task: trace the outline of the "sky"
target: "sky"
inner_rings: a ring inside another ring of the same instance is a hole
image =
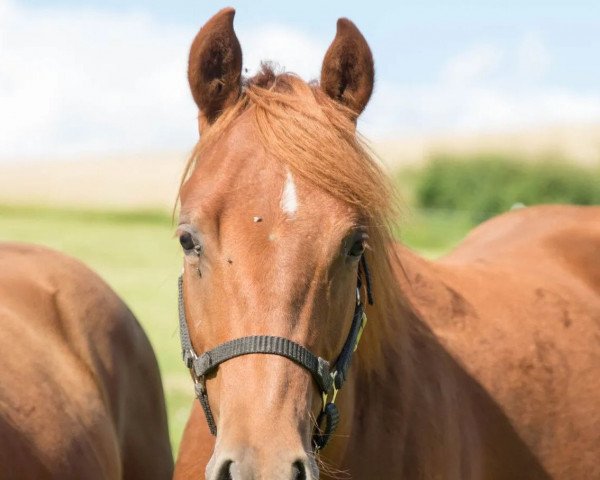
[[[305,1],[291,2],[255,0],[228,3],[236,9],[235,27],[243,49],[245,66],[251,74],[262,60],[271,60],[309,80],[318,77],[323,56],[335,33],[335,21],[343,15],[355,21],[372,48],[376,64],[376,90],[358,126],[373,141],[419,135],[509,131],[558,124],[562,125],[600,122],[600,2],[596,1],[402,1]],[[197,139],[196,112],[186,81],[187,54],[192,38],[205,21],[227,3],[210,0],[0,0],[0,161],[18,158],[69,157],[117,152],[168,151],[189,151]]]

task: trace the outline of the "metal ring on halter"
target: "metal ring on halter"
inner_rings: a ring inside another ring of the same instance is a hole
[[[317,430],[313,435],[312,441],[314,446],[317,451],[320,450],[326,446],[331,436],[337,428],[340,419],[339,410],[334,403],[328,403],[320,414],[317,420]]]

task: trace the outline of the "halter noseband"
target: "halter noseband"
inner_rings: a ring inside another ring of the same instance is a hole
[[[332,368],[327,360],[315,355],[303,346],[286,338],[275,336],[246,336],[226,342],[198,356],[192,347],[187,324],[183,294],[183,275],[178,278],[178,298],[180,335],[183,359],[194,380],[196,395],[203,409],[210,432],[216,436],[217,428],[209,403],[205,380],[206,375],[216,370],[220,364],[233,358],[249,354],[268,354],[282,356],[298,364],[310,372],[322,394],[323,408],[317,420],[317,428],[311,440],[316,450],[324,449],[339,422],[339,412],[335,404],[337,394],[346,380],[353,353],[357,348],[367,320],[360,294],[362,283],[359,269],[356,291],[356,304],[349,334],[339,355]],[[364,254],[360,261],[365,278],[368,304],[373,304],[370,275]]]

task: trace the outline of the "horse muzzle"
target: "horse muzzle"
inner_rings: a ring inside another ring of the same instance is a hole
[[[261,454],[251,446],[231,449],[217,449],[207,466],[206,473],[206,480],[318,480],[319,472],[314,457],[308,457],[302,449],[294,449],[270,450],[267,455]]]

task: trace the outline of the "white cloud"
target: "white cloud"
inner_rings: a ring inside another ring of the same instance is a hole
[[[115,13],[87,9],[27,8],[0,0],[0,160],[28,156],[54,157],[120,151],[186,150],[196,141],[196,109],[189,94],[186,78],[186,64],[189,45],[199,26],[170,25],[148,15]],[[542,80],[551,63],[551,55],[539,34],[526,34],[515,48],[488,44],[476,45],[441,65],[438,81],[418,86],[394,83],[379,77],[373,100],[360,124],[367,135],[374,138],[395,134],[518,128],[529,125],[600,120],[600,95],[547,87]],[[306,79],[317,78],[328,41],[284,25],[271,24],[249,29],[238,29],[246,66],[253,74],[262,59],[274,60],[287,70],[296,72]]]
[[[449,60],[444,67],[441,75],[443,80],[456,84],[476,82],[498,71],[502,60],[503,54],[502,50],[493,45],[483,44],[474,47],[464,52]]]
[[[86,10],[71,11],[51,9],[22,9],[9,5],[3,16],[3,38],[0,51],[0,157],[21,156],[72,155],[82,153],[124,149],[129,150],[169,148],[178,141],[183,149],[193,143],[195,110],[189,96],[185,79],[185,55],[191,32],[159,24],[148,17],[134,14],[116,15]]]
[[[551,63],[551,55],[539,34],[534,32],[528,32],[522,39],[517,48],[517,62],[518,68],[524,78],[529,79],[537,79],[542,77],[547,71]]]
[[[109,151],[150,151],[160,149],[190,149],[196,139],[196,109],[189,95],[186,74],[188,48],[197,28],[167,25],[149,16],[80,9],[37,9],[18,6],[5,0],[0,0],[0,159],[28,156],[75,156],[86,153],[101,153]],[[279,25],[269,25],[250,30],[238,30],[244,53],[244,63],[251,73],[256,71],[261,59],[279,60],[282,67],[310,78],[317,77],[325,47],[301,32]]]
[[[448,60],[442,67],[437,81],[419,86],[396,84],[384,81],[380,83],[363,123],[365,132],[370,138],[388,137],[398,134],[425,134],[435,132],[454,132],[458,133],[500,130],[504,131],[555,124],[579,123],[600,121],[600,94],[580,92],[563,87],[548,86],[544,81],[544,77],[551,63],[551,55],[539,35],[528,32],[514,49],[486,44],[476,45]]]
[[[11,9],[12,11],[12,6],[9,2],[8,0],[0,0],[0,26],[4,25],[4,20],[9,17],[8,16]]]
[[[256,73],[261,61],[273,61],[283,69],[297,74],[307,80],[318,78],[320,74],[321,62],[328,45],[315,39],[301,31],[281,25],[266,25],[249,31],[240,31],[239,36],[244,54],[244,62],[249,74]]]

